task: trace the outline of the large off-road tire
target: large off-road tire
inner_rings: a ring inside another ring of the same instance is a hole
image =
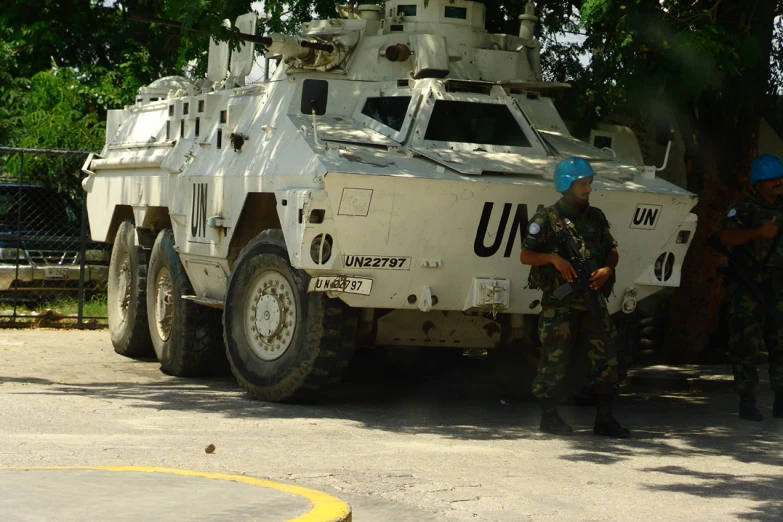
[[[321,293],[307,293],[310,278],[306,273],[291,267],[281,230],[274,229],[261,233],[244,248],[237,261],[230,279],[223,316],[225,345],[231,369],[240,384],[252,398],[269,401],[309,402],[319,398],[340,381],[355,350],[358,319],[358,313],[338,299],[331,299]]]
[[[111,341],[116,352],[122,355],[132,357],[149,355],[153,353],[147,322],[146,297],[147,253],[139,245],[137,233],[133,221],[127,218],[120,225],[115,237],[109,268],[107,295],[108,320]]]
[[[165,229],[158,234],[150,255],[146,292],[147,296],[148,326],[153,347],[163,372],[175,376],[201,376],[215,373],[223,367],[224,353],[219,311],[182,299],[182,295],[193,295],[193,288],[174,247],[174,237],[171,229]]]
[[[675,289],[667,288],[641,301],[635,312],[638,319],[639,352],[641,356],[646,351],[648,359],[650,351],[661,352],[664,347],[672,308],[671,304]]]

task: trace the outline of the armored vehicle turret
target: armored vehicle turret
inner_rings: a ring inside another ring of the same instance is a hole
[[[178,77],[163,78],[140,90],[135,104],[109,113],[105,148],[84,164],[92,238],[114,243],[110,267],[109,318],[112,341],[117,352],[131,356],[154,349],[164,371],[177,375],[202,374],[216,365],[224,349],[236,378],[252,397],[272,401],[313,399],[338,382],[357,344],[497,350],[519,345],[540,310],[538,292],[527,288],[528,269],[520,264],[519,255],[528,222],[537,208],[558,200],[552,181],[554,166],[565,157],[586,157],[597,172],[592,199],[611,222],[621,257],[610,312],[632,312],[639,300],[680,282],[681,265],[696,225],[694,195],[656,177],[656,167],[634,165],[572,137],[549,96],[569,86],[542,81],[533,4],[521,16],[519,35],[491,34],[484,29],[484,4],[459,0],[390,0],[383,6],[340,7],[341,18],[304,23],[296,36],[273,35],[263,42],[279,62],[269,81],[244,85],[255,55],[252,41],[230,54],[227,44],[211,43],[207,78],[196,81]],[[241,33],[255,35],[255,15],[244,15],[235,22]]]

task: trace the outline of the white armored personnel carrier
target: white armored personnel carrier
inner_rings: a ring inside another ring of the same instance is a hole
[[[92,238],[114,243],[110,267],[109,322],[114,350],[131,356],[154,350],[167,374],[190,375],[206,372],[218,364],[224,349],[237,380],[252,397],[272,401],[313,399],[338,381],[357,345],[459,347],[485,350],[511,346],[521,339],[539,311],[540,293],[527,288],[528,268],[520,264],[519,253],[528,222],[537,208],[558,200],[552,181],[554,166],[565,157],[585,156],[597,172],[592,200],[607,215],[619,244],[620,263],[609,311],[633,311],[637,301],[679,283],[682,262],[696,225],[694,195],[656,177],[656,167],[638,167],[571,137],[549,96],[569,86],[542,82],[532,3],[521,18],[519,35],[491,34],[484,29],[484,4],[465,0],[387,0],[385,7],[366,5],[340,9],[342,18],[304,23],[298,36],[255,37],[255,14],[241,16],[235,24],[248,40],[262,41],[280,62],[268,82],[244,85],[255,54],[252,42],[229,54],[228,45],[211,43],[207,78],[194,82],[181,77],[162,78],[141,89],[134,105],[109,112],[105,148],[84,164]]]

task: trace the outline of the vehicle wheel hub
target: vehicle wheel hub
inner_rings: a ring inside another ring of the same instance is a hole
[[[119,265],[118,283],[117,302],[120,314],[124,321],[127,314],[130,304],[131,294],[131,287],[130,260],[128,254],[124,253]]]
[[[274,360],[283,355],[292,342],[297,320],[293,289],[289,282],[281,273],[274,271],[269,271],[260,275],[252,284],[247,295],[245,321],[245,331],[251,347],[256,355],[263,360]]]
[[[167,341],[170,337],[172,324],[173,288],[172,281],[168,269],[164,267],[157,273],[155,288],[156,297],[155,316],[155,322],[159,336],[163,341]]]

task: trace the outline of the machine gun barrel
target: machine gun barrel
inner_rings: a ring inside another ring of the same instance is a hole
[[[317,42],[309,41],[287,35],[273,33],[269,36],[260,36],[239,32],[234,34],[243,40],[265,46],[272,52],[276,52],[281,51],[276,47],[290,46],[293,41],[302,48],[309,50],[311,49],[331,53],[334,49],[333,45]],[[161,18],[138,12],[129,12],[125,13],[128,19],[142,22],[159,24],[181,29],[186,29],[195,32],[206,32],[206,30],[195,27],[186,27],[180,22],[173,20]],[[280,54],[288,54],[284,52]]]

